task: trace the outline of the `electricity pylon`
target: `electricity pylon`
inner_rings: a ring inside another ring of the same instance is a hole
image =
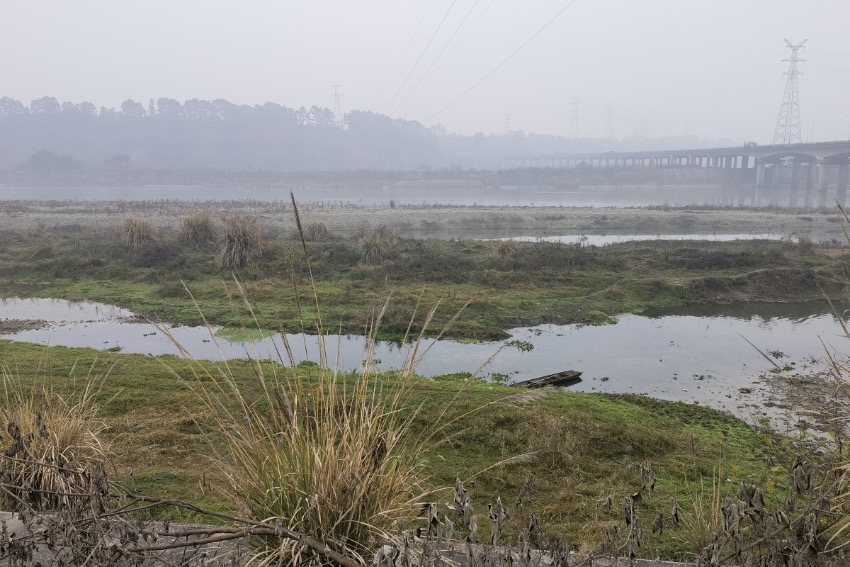
[[[335,120],[338,126],[341,128],[343,127],[343,116],[341,106],[341,96],[340,91],[341,85],[331,85],[334,89],[334,104],[333,111]]]
[[[799,58],[799,50],[806,44],[807,39],[795,46],[785,38],[786,45],[791,51],[791,56],[783,61],[789,63],[788,70],[784,73],[787,78],[785,89],[772,143],[776,145],[788,145],[798,143],[802,144],[798,84],[798,79],[801,73],[798,68],[798,63],[805,60]]]

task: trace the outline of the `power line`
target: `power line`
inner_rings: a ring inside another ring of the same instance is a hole
[[[427,76],[432,69],[449,46],[474,9],[481,0],[475,0],[474,4],[470,8],[438,54],[413,87],[391,113],[391,115],[397,112],[417,89]]]
[[[530,37],[504,59],[494,67],[480,79],[450,102],[439,110],[427,118],[424,122],[429,122],[434,118],[452,106],[468,94],[486,80],[505,64],[546,29],[574,4],[578,0],[571,0],[565,7],[558,12]]]
[[[407,55],[429,11],[433,4],[433,0],[431,0],[421,18],[415,30],[411,36],[401,56],[397,61],[380,92],[377,100],[381,99],[395,76],[396,72]]]
[[[484,17],[495,2],[495,0],[491,0],[489,4],[485,8],[475,21],[474,21],[460,40],[451,50],[448,55],[447,59],[451,57],[460,45],[463,44],[472,31],[480,22]]]
[[[440,22],[414,64],[397,90],[384,109],[380,114],[385,114],[387,110],[392,104],[405,86],[427,51],[451,11],[457,0],[453,0],[443,16]]]

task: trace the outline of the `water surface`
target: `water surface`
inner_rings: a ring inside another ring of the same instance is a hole
[[[159,185],[124,187],[96,186],[40,187],[0,187],[0,200],[153,201],[231,201],[235,197],[259,201],[289,201],[289,192],[293,190],[300,203],[326,203],[383,206],[393,203],[401,205],[507,206],[626,207],[709,205],[716,206],[739,206],[747,204],[766,204],[756,199],[753,187],[724,187],[720,185],[651,185],[625,186],[605,185],[577,187],[527,186],[486,186],[459,181],[441,182],[400,182],[390,185],[380,184],[347,186],[344,174],[337,179],[326,182],[317,181],[308,185],[285,184],[275,187],[238,187],[191,185]]]
[[[726,242],[744,240],[781,240],[790,238],[792,236],[778,233],[719,233],[705,234],[699,233],[677,234],[596,234],[589,233],[585,234],[550,235],[536,236],[523,236],[502,238],[499,240],[511,240],[521,242],[548,242],[564,244],[573,244],[603,246],[625,242],[638,241],[701,241]]]
[[[732,306],[703,306],[618,317],[614,326],[547,325],[510,329],[511,338],[503,342],[467,343],[445,340],[435,344],[418,367],[420,373],[430,376],[456,372],[478,372],[483,377],[517,381],[568,369],[582,370],[584,381],[572,389],[583,391],[644,394],[662,399],[701,403],[751,419],[768,412],[762,406],[767,386],[758,378],[772,367],[761,353],[767,353],[778,365],[801,370],[822,368],[823,342],[841,351],[849,346],[828,303],[798,304],[740,304]],[[171,334],[194,358],[216,360],[224,358],[273,357],[284,351],[280,334],[248,342],[213,336],[207,328],[159,326],[136,320],[131,312],[103,304],[67,302],[53,299],[9,299],[0,301],[0,319],[36,319],[53,321],[48,327],[4,335],[7,339],[44,344],[119,350],[128,353],[179,355],[179,350],[166,335]],[[365,341],[361,336],[331,335],[324,338],[329,361],[343,370],[355,370],[363,364]],[[409,354],[409,347],[382,340],[375,346],[373,366],[384,369],[400,368]],[[296,362],[319,359],[318,337],[288,334]]]

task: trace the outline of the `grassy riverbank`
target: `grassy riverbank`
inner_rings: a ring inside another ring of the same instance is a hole
[[[449,320],[467,302],[465,314],[449,331],[449,336],[478,339],[502,337],[507,327],[545,323],[602,323],[613,315],[655,307],[747,301],[805,301],[842,291],[850,255],[784,241],[712,242],[648,241],[599,247],[538,243],[418,240],[404,238],[395,233],[369,229],[357,237],[342,239],[317,230],[307,245],[326,325],[357,333],[390,292],[394,298],[382,324],[382,337],[391,338],[404,334],[419,297],[426,306],[441,301],[434,329]],[[5,296],[48,297],[95,300],[127,307],[143,315],[175,323],[200,324],[198,313],[188,300],[181,279],[191,289],[211,324],[239,327],[242,322],[229,306],[237,291],[228,285],[232,271],[216,267],[217,245],[182,244],[165,235],[154,245],[131,253],[120,244],[113,228],[52,230],[38,233],[3,233],[0,254],[0,278]],[[239,272],[262,327],[299,330],[299,320],[311,318],[312,297],[299,239],[267,239],[260,260]]]
[[[793,450],[790,443],[764,431],[754,429],[730,417],[702,407],[629,396],[605,396],[559,391],[523,391],[478,381],[463,389],[463,376],[417,380],[402,411],[418,411],[413,431],[426,427],[448,406],[445,431],[430,442],[420,457],[429,488],[452,487],[456,476],[463,478],[485,535],[487,531],[486,506],[500,496],[510,514],[505,527],[506,538],[513,541],[527,524],[531,510],[538,514],[546,534],[565,536],[572,546],[587,550],[594,549],[606,529],[622,522],[621,499],[641,489],[640,466],[649,462],[658,480],[654,493],[646,491],[638,510],[647,528],[658,510],[669,514],[671,496],[677,498],[683,519],[681,527],[648,536],[642,556],[685,557],[696,549],[697,517],[711,508],[716,479],[721,494],[734,494],[742,480],[764,487],[768,501],[781,501]],[[0,356],[5,367],[22,383],[37,385],[48,383],[59,393],[69,394],[91,377],[108,374],[97,397],[112,453],[112,478],[139,492],[179,498],[217,509],[232,510],[235,505],[215,489],[223,481],[214,453],[223,443],[200,397],[187,386],[197,383],[186,360],[105,353],[87,349],[50,348],[0,341]],[[248,362],[230,362],[229,369],[241,389],[259,397],[254,370]],[[521,510],[513,505],[528,476],[533,474],[534,496]],[[434,502],[452,501],[448,490],[433,494]],[[534,456],[501,466],[495,464],[528,454]],[[598,505],[610,496],[613,508]]]

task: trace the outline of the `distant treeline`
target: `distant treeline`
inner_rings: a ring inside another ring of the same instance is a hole
[[[76,169],[119,169],[142,168],[162,169],[309,170],[415,170],[469,166],[464,156],[500,156],[636,149],[695,147],[718,144],[689,137],[649,141],[635,138],[621,140],[575,139],[518,132],[501,135],[462,136],[447,134],[441,126],[427,128],[418,122],[355,110],[338,119],[330,109],[317,107],[293,109],[270,102],[258,106],[237,105],[221,99],[210,101],[194,99],[182,103],[165,97],[145,104],[127,99],[119,109],[97,108],[91,102],[71,103],[49,97],[33,100],[28,107],[18,100],[0,97],[0,170],[69,171]]]

